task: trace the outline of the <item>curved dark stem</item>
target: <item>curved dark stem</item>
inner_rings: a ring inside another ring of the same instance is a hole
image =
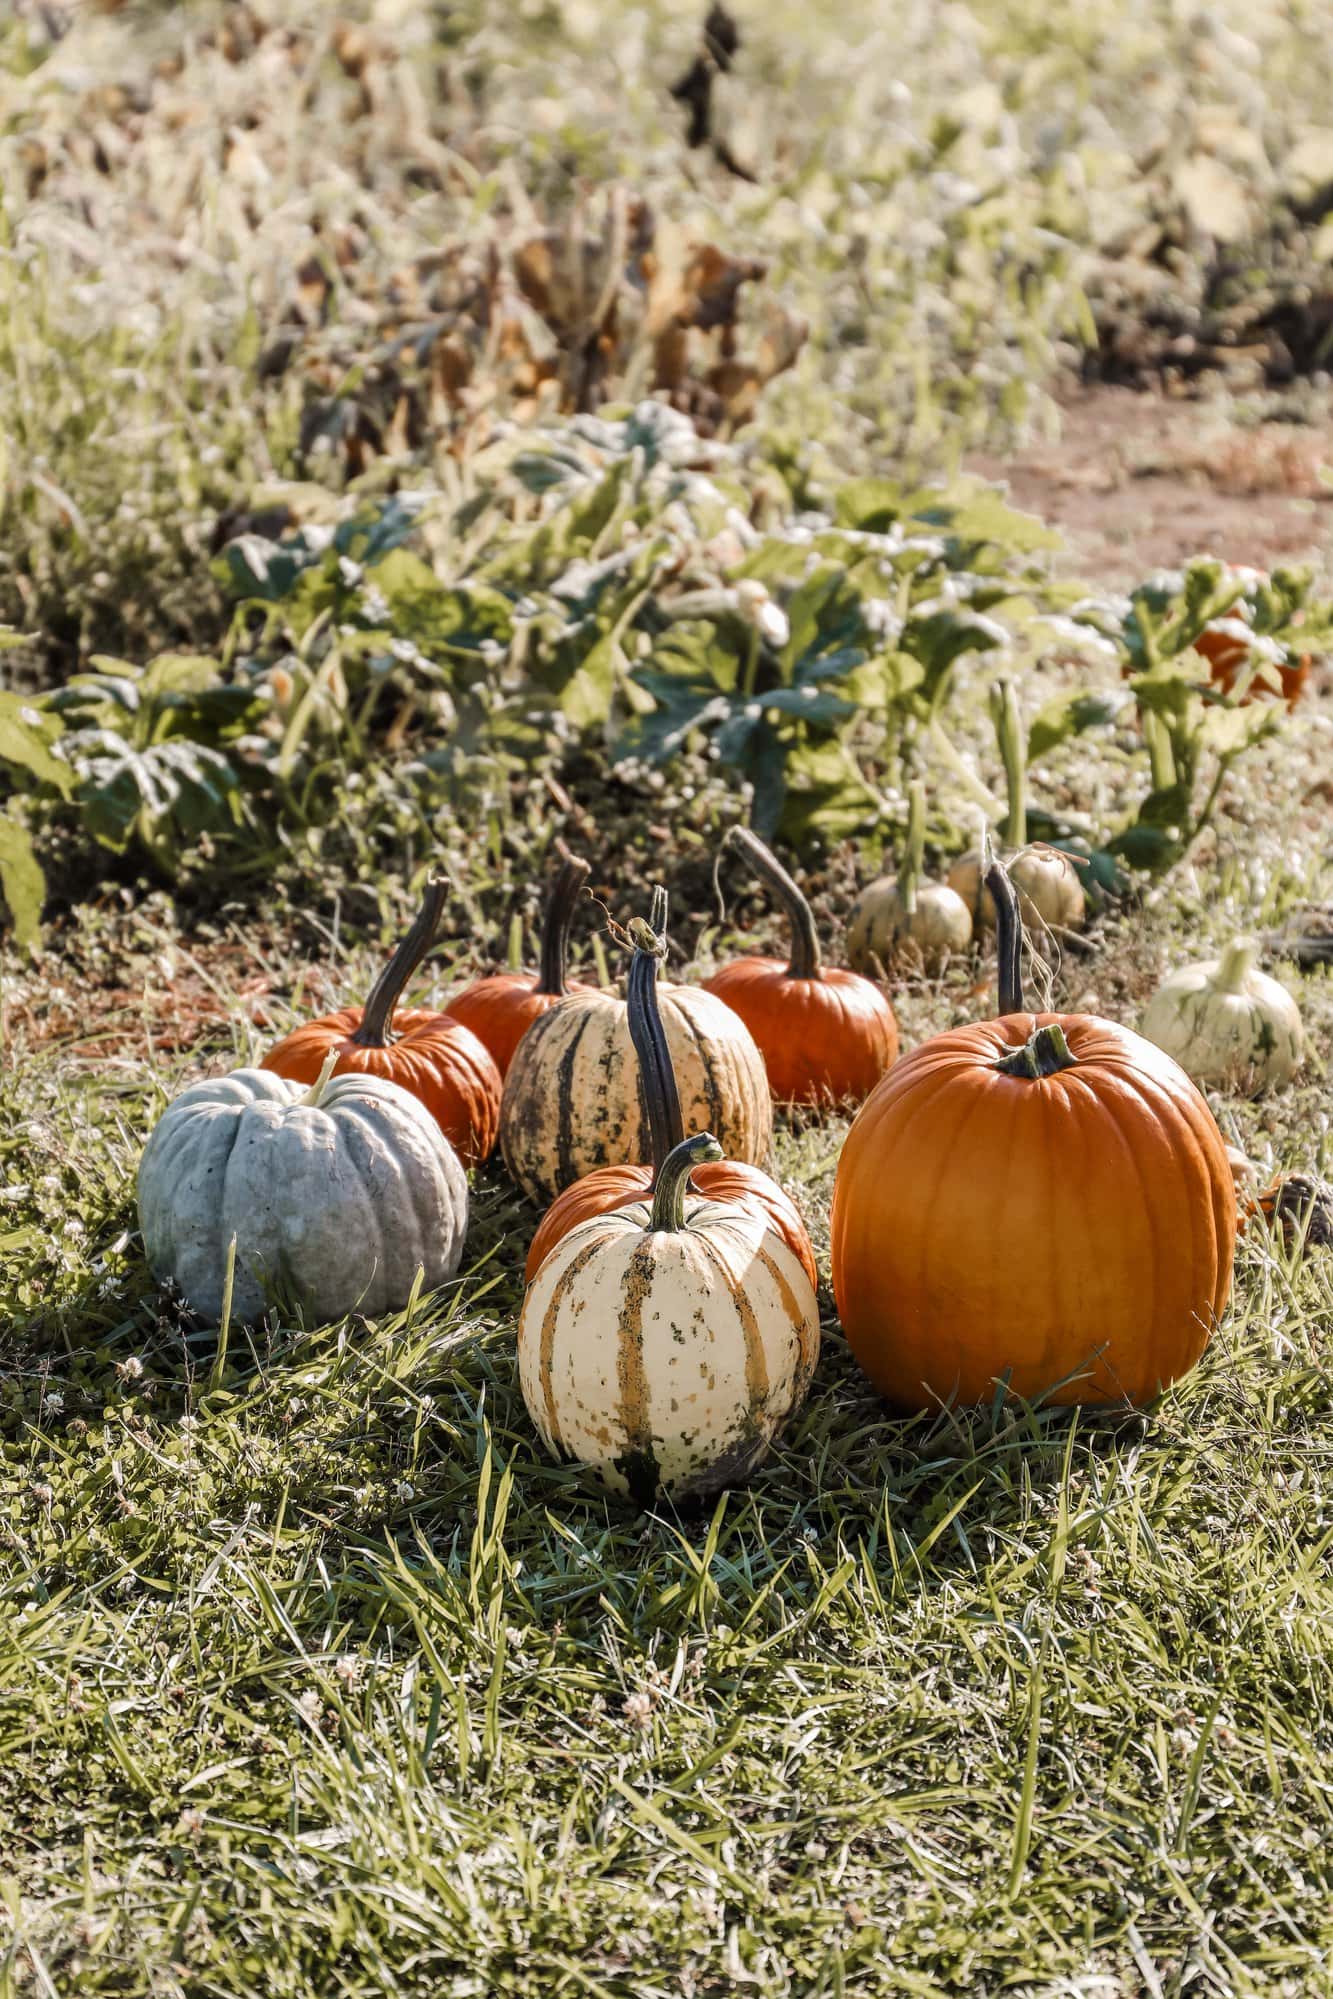
[[[632,959],[627,988],[629,1033],[639,1062],[640,1082],[649,1135],[649,1163],[656,1183],[668,1155],[684,1140],[683,1121],[674,1070],[657,1001],[658,966],[665,953],[666,891],[655,887],[649,922],[657,947],[637,946]]]
[[[571,856],[564,860],[551,891],[543,922],[536,992],[543,995],[563,996],[566,990],[567,953],[573,913],[579,895],[590,873],[590,866],[584,859]]]
[[[722,1147],[710,1132],[696,1134],[674,1147],[663,1162],[658,1174],[652,1202],[649,1226],[653,1232],[669,1231],[679,1232],[685,1224],[684,1199],[690,1172],[697,1166],[724,1158]]]
[[[388,1044],[392,1018],[403,989],[432,946],[442,917],[449,884],[445,877],[435,877],[428,882],[418,914],[374,985],[364,1009],[361,1024],[350,1038],[361,1047],[382,1047]]]
[[[1025,1012],[1021,972],[1023,929],[1018,897],[1006,869],[1000,861],[994,859],[984,875],[984,885],[990,892],[995,905],[998,970],[998,1017]]]
[[[771,891],[782,905],[791,925],[791,946],[788,973],[789,977],[819,980],[822,975],[821,951],[813,912],[801,889],[766,845],[747,829],[737,825],[729,830],[725,843],[736,847],[750,869]]]

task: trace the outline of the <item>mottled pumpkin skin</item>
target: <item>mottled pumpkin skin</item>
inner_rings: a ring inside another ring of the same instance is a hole
[[[501,1145],[507,1169],[526,1195],[547,1205],[565,1187],[601,1166],[640,1161],[650,1150],[643,1114],[638,1060],[630,1037],[626,1002],[611,993],[593,989],[568,995],[533,1023],[516,1049],[505,1084],[501,1115]],[[763,1058],[741,1019],[723,1002],[699,988],[658,983],[658,1003],[678,1085],[685,1134],[713,1131],[729,1158],[762,1165],[772,1146],[772,1106]]]
[[[784,959],[748,955],[723,966],[704,983],[704,990],[724,1001],[745,1023],[763,1056],[773,1097],[779,1102],[838,1105],[861,1102],[898,1056],[899,1044],[897,1025],[888,1001],[876,984],[852,971],[823,968],[817,977],[794,975]]]
[[[569,994],[588,990],[578,982],[570,982],[565,995],[539,990],[539,974],[501,973],[473,983],[445,1003],[444,1012],[468,1028],[487,1047],[503,1079],[507,1074],[517,1045],[533,1021]]]
[[[697,1195],[714,1203],[738,1202],[760,1214],[799,1260],[812,1286],[818,1287],[818,1275],[815,1255],[806,1226],[793,1201],[776,1181],[754,1166],[731,1159],[694,1167],[690,1183]],[[547,1210],[531,1241],[525,1268],[525,1282],[531,1283],[545,1258],[572,1229],[584,1221],[645,1199],[651,1187],[654,1175],[650,1166],[624,1164],[600,1168],[582,1177],[561,1193]]]
[[[195,1084],[169,1105],[145,1146],[138,1174],[138,1210],[148,1261],[158,1281],[172,1280],[192,1311],[208,1323],[219,1323],[226,1287],[230,1243],[236,1241],[231,1312],[239,1324],[260,1318],[274,1290],[298,1303],[312,1323],[336,1319],[354,1310],[373,1316],[405,1306],[420,1268],[430,1289],[454,1273],[460,1260],[467,1220],[467,1182],[458,1158],[422,1102],[384,1079],[354,1075],[328,1081],[317,1106],[302,1086],[265,1069],[245,1069]]]
[[[586,1464],[607,1487],[646,1506],[663,1494],[677,1504],[702,1498],[745,1478],[766,1454],[782,1426],[804,1399],[818,1359],[820,1336],[816,1297],[800,1262],[760,1214],[739,1204],[688,1201],[684,1229],[653,1232],[647,1205],[632,1206],[584,1221],[554,1248],[525,1294],[517,1340],[520,1380],[526,1405],[548,1451]]]
[[[867,1100],[849,1132],[838,1166],[831,1219],[832,1282],[844,1331],[862,1367],[886,1397],[907,1410],[988,1399],[1007,1371],[1014,1392],[1065,1402],[1144,1403],[1198,1360],[1230,1293],[1237,1199],[1224,1143],[1203,1097],[1170,1057],[1127,1029],[1091,1016],[1017,1014],[939,1034],[902,1059]],[[1052,1023],[1062,1028],[1077,1066],[1037,1080],[998,1072],[994,1062]]]
[[[1304,1059],[1304,1031],[1296,1003],[1283,984],[1251,967],[1236,986],[1219,982],[1225,961],[1215,959],[1176,969],[1151,999],[1141,1021],[1144,1035],[1175,1059],[1197,1082],[1250,1096],[1290,1081]]]
[[[502,1080],[494,1059],[475,1035],[461,1022],[433,1009],[397,1007],[393,1017],[394,1038],[384,1046],[363,1046],[352,1038],[362,1023],[364,1008],[348,1008],[303,1024],[270,1049],[260,1066],[301,1083],[314,1084],[330,1051],[339,1052],[334,1074],[372,1074],[395,1082],[426,1105],[465,1165],[478,1165],[491,1155],[498,1135]]]

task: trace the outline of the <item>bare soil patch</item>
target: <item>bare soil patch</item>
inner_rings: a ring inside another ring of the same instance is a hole
[[[970,470],[1006,484],[1016,505],[1040,515],[1067,538],[1063,565],[1103,585],[1130,584],[1156,567],[1173,567],[1204,551],[1231,562],[1270,569],[1282,563],[1311,562],[1326,570],[1333,555],[1333,418],[1316,425],[1239,421],[1231,401],[1176,400],[1115,385],[1068,391],[1059,404],[1060,434],[1006,454],[978,453],[967,461]]]

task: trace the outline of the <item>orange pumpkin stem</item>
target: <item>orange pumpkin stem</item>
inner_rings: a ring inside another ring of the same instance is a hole
[[[541,938],[538,979],[534,989],[538,994],[562,997],[566,991],[568,945],[574,907],[590,872],[590,865],[580,857],[569,856],[564,860],[550,894],[544,918]]]
[[[684,1141],[684,1128],[677,1084],[657,1001],[658,966],[665,947],[667,897],[664,888],[655,887],[648,925],[654,944],[642,943],[634,952],[627,986],[628,1026],[639,1064],[641,1089],[649,1135],[650,1156],[646,1162],[653,1170],[655,1186],[669,1154]]]
[[[788,974],[792,978],[820,980],[822,976],[822,956],[814,914],[801,889],[767,846],[746,828],[736,825],[729,830],[724,843],[737,849],[754,875],[768,887],[783,907],[792,929]]]
[[[1026,1042],[995,1062],[996,1069],[1007,1075],[1035,1080],[1049,1077],[1077,1065],[1077,1059],[1069,1048],[1062,1028],[1054,1023],[1037,1028]]]
[[[1018,897],[1003,862],[993,860],[985,873],[984,882],[992,897],[996,911],[996,936],[998,967],[998,1018],[1025,1012],[1021,970],[1023,927]]]
[[[417,916],[377,980],[367,1000],[359,1026],[349,1039],[359,1046],[379,1048],[390,1045],[392,1017],[407,982],[430,950],[439,927],[449,886],[447,879],[441,876],[429,880]]]

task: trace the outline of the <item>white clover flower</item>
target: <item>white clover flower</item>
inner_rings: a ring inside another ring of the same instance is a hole
[[[63,1411],[65,1400],[63,1393],[57,1390],[49,1390],[43,1395],[41,1404],[42,1414],[48,1417],[53,1417],[58,1415]]]
[[[296,1705],[302,1718],[312,1727],[317,1727],[322,1719],[323,1705],[317,1689],[311,1688],[303,1692]]]

